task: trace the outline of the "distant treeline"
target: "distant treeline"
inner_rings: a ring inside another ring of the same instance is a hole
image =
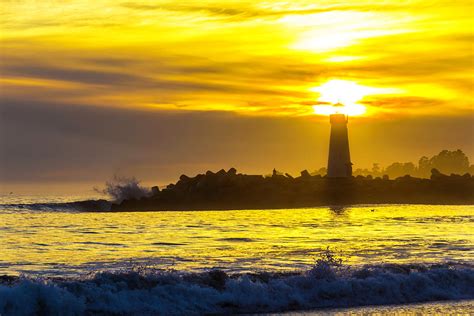
[[[353,171],[353,176],[363,176],[382,177],[385,175],[392,179],[407,175],[422,178],[429,178],[431,175],[431,170],[436,169],[440,172],[447,175],[454,174],[462,175],[468,173],[472,175],[474,174],[474,165],[471,165],[468,158],[463,151],[458,149],[454,151],[443,150],[438,154],[431,157],[431,158],[424,156],[419,159],[417,164],[410,162],[395,162],[384,168],[381,167],[378,163],[374,163],[372,169],[364,169],[358,168]],[[320,168],[320,169],[311,173],[311,175],[319,175],[323,176],[327,174],[327,168]]]

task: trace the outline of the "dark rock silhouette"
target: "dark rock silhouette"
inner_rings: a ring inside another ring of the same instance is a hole
[[[234,209],[290,208],[329,205],[373,204],[382,203],[440,204],[474,204],[474,178],[470,174],[458,175],[445,175],[433,168],[430,179],[417,178],[407,175],[391,180],[387,177],[360,176],[345,178],[329,178],[318,175],[311,176],[307,170],[302,171],[300,176],[295,178],[275,172],[270,176],[240,174],[232,167],[228,172],[223,169],[215,173],[208,171],[195,177],[181,176],[178,182],[169,185],[160,191],[157,187],[151,190],[152,194],[144,197],[127,199],[118,204],[113,204],[111,210],[116,211],[166,210]]]
[[[160,191],[159,187],[157,186],[153,186],[151,189],[151,195],[158,195]]]
[[[301,177],[304,178],[309,178],[311,177],[310,173],[306,170],[302,170],[304,171],[301,171]]]

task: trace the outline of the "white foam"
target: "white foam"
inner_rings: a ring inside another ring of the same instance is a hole
[[[360,268],[332,267],[326,275],[312,271],[289,274],[268,273],[233,275],[228,275],[221,271],[215,271],[200,273],[190,273],[151,271],[143,272],[99,273],[92,277],[64,280],[45,280],[22,278],[10,284],[0,285],[0,315],[28,315],[42,313],[46,314],[79,315],[86,313],[117,314],[158,314],[188,315],[208,313],[238,313],[275,312],[321,308],[326,307],[342,307],[372,305],[401,304],[428,301],[474,299],[474,267],[468,266],[379,265]]]

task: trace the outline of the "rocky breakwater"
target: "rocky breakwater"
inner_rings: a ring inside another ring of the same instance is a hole
[[[153,187],[150,195],[139,199],[127,199],[118,204],[112,204],[111,211],[177,210],[249,209],[309,207],[327,205],[371,204],[384,203],[450,204],[474,204],[474,177],[468,174],[462,175],[443,175],[434,168],[430,179],[423,179],[406,176],[391,180],[386,176],[379,178],[365,177],[361,176],[337,179],[332,179],[318,175],[312,176],[305,169],[297,178],[287,174],[280,174],[275,171],[269,176],[240,174],[234,167],[227,171],[223,169],[215,173],[210,171],[193,177],[182,175],[175,184],[170,184],[161,190],[157,187]]]

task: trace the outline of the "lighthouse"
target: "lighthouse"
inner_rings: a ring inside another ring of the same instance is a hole
[[[348,123],[348,116],[341,113],[330,114],[330,119],[331,129],[329,151],[327,174],[328,178],[344,178],[352,176],[352,165],[350,157],[347,123]]]

